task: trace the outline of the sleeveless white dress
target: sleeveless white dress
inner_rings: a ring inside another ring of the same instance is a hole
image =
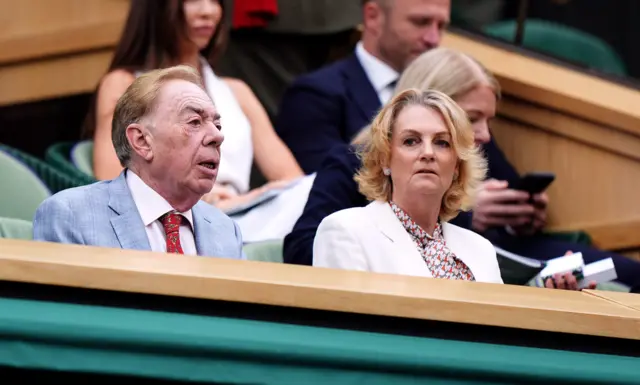
[[[223,80],[216,76],[206,60],[202,59],[202,68],[203,78],[207,92],[212,99],[221,117],[222,131],[225,137],[221,147],[221,159],[216,183],[226,185],[235,189],[238,194],[243,194],[249,191],[249,184],[253,159],[253,151],[251,126],[238,101],[230,88]],[[279,196],[268,202],[254,208],[245,214],[232,217],[239,225],[245,243],[257,242],[266,240],[283,239],[292,229],[304,209],[315,174],[303,177],[295,186],[282,192]]]
[[[223,80],[216,76],[213,70],[206,60],[202,59],[202,73],[205,87],[221,116],[221,124],[224,140],[221,146],[221,158],[216,182],[231,187],[239,194],[243,194],[249,191],[249,184],[253,159],[253,151],[250,122],[246,116],[231,89]]]
[[[213,101],[221,118],[221,123],[224,140],[221,146],[221,155],[216,184],[221,184],[233,189],[238,194],[243,194],[249,192],[251,171],[253,162],[253,147],[251,125],[230,87],[216,75],[206,59],[201,58],[202,75],[206,91]],[[304,177],[293,187],[284,191],[274,199],[256,207],[244,214],[232,217],[241,229],[243,240],[246,243],[283,239],[292,229],[304,208],[316,174],[312,174]],[[138,72],[136,77],[142,73]]]

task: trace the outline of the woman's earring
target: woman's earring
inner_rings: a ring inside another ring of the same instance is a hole
[[[453,180],[456,181],[457,181],[459,176],[458,172],[455,172],[453,176]]]
[[[391,174],[391,170],[388,168],[384,168],[383,170],[383,174],[387,176],[389,176]]]

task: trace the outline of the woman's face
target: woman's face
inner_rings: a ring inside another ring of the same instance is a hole
[[[496,96],[492,88],[486,85],[482,85],[474,89],[461,97],[457,98],[456,102],[466,113],[471,123],[474,134],[475,143],[478,145],[486,144],[490,141],[491,137],[489,126],[491,119],[495,117],[496,111]]]
[[[457,156],[452,146],[450,133],[440,113],[430,108],[416,105],[412,105],[404,108],[399,114],[393,128],[391,142],[391,155],[389,165],[393,188],[392,199],[397,202],[401,202],[407,199],[415,199],[416,194],[427,195],[435,195],[441,198],[451,185],[458,161]]]
[[[185,22],[186,36],[189,41],[196,45],[199,50],[203,49],[209,44],[219,25],[222,17],[222,8],[218,0],[183,0],[183,7]]]

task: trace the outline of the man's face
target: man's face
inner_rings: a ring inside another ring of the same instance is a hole
[[[216,180],[220,158],[220,146],[224,138],[221,132],[220,117],[210,97],[198,85],[182,80],[171,80],[163,85],[156,102],[156,105],[149,118],[152,127],[148,132],[152,157],[146,164],[158,188],[175,196],[199,198],[211,190]]]
[[[389,63],[400,73],[413,60],[421,54],[428,50],[439,46],[443,33],[450,20],[450,0],[386,0],[387,6],[381,5],[381,18],[378,45],[378,50],[385,61]]]

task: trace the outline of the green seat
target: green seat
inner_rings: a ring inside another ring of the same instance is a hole
[[[613,281],[609,281],[611,282],[598,283],[595,290],[606,291],[620,292],[629,293],[631,288],[621,283]],[[526,284],[526,286],[535,286],[535,282],[531,281]]]
[[[563,25],[543,20],[533,19],[528,19],[525,24],[523,46],[529,48],[584,65],[605,72],[621,76],[625,76],[627,72],[623,61],[616,51],[607,43],[603,40],[586,32]],[[514,41],[517,23],[514,19],[491,24],[483,30],[489,35],[510,42]]]
[[[96,182],[96,179],[91,175],[89,175],[77,168],[71,160],[71,150],[76,144],[72,142],[60,142],[51,146],[46,150],[45,157],[46,162],[73,180],[76,186],[80,186],[90,184]]]
[[[29,168],[48,188],[51,193],[55,193],[68,188],[80,186],[85,183],[80,183],[76,180],[60,171],[42,160],[17,149],[4,145],[0,145],[0,151],[3,151],[21,162]]]
[[[84,173],[89,176],[94,177],[93,166],[93,141],[85,140],[78,143],[72,147],[70,156],[72,162],[75,167]]]
[[[611,281],[613,282],[607,282],[598,284],[597,286],[597,290],[608,291],[622,292],[629,293],[631,289],[627,286],[621,283]]]
[[[592,245],[592,240],[589,234],[583,231],[556,231],[554,232],[545,232],[545,236],[546,235],[554,239],[554,240],[587,245],[590,246]]]
[[[3,180],[0,184],[0,216],[3,217],[20,219],[32,221],[37,208],[42,202],[52,194],[47,187],[33,171],[26,165],[7,152],[0,148],[0,180]]]
[[[0,238],[9,238],[14,239],[33,240],[33,227],[32,222],[22,219],[0,217]]]
[[[283,262],[283,240],[271,240],[267,241],[251,243],[244,245],[243,249],[249,260],[255,261],[259,261],[281,263]]]

